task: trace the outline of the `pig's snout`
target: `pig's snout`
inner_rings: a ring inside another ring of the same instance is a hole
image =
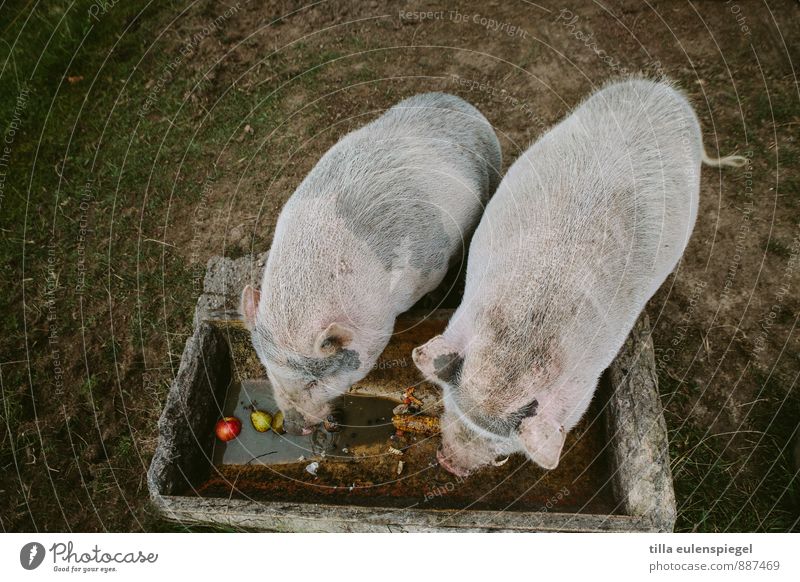
[[[309,425],[307,424],[303,415],[293,410],[286,410],[284,413],[284,428],[286,432],[292,435],[307,435],[313,433],[313,425]]]
[[[313,431],[313,427],[305,426],[304,423],[299,424],[286,421],[285,420],[284,427],[287,433],[296,436],[301,435],[305,436],[311,434]]]
[[[439,463],[445,470],[454,475],[458,477],[465,477],[469,475],[469,471],[461,468],[451,462],[448,458],[441,446],[437,451],[436,456]]]

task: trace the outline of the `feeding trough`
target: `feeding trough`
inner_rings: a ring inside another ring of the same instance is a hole
[[[246,529],[281,531],[672,531],[675,518],[675,503],[669,463],[665,425],[658,395],[652,344],[646,315],[639,320],[616,360],[606,372],[587,415],[569,435],[558,468],[547,472],[518,454],[501,466],[486,468],[465,479],[446,473],[434,460],[441,439],[434,435],[406,435],[392,441],[391,413],[410,385],[422,403],[422,414],[434,416],[442,412],[439,389],[423,381],[411,359],[411,350],[444,330],[452,311],[445,308],[407,313],[398,318],[394,335],[372,372],[345,394],[345,417],[339,433],[318,432],[301,437],[256,431],[248,419],[251,410],[276,410],[269,383],[251,345],[248,332],[234,314],[242,288],[263,270],[264,255],[233,260],[217,257],[210,261],[195,316],[195,329],[187,343],[159,424],[159,441],[147,476],[151,497],[166,518],[189,524],[210,523]],[[230,414],[243,420],[242,434],[225,444],[213,437],[216,420]]]

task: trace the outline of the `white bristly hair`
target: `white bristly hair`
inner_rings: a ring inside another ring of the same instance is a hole
[[[462,258],[464,245],[498,183],[501,160],[500,144],[490,124],[477,109],[455,96],[431,92],[404,100],[364,127],[345,136],[325,154],[293,194],[281,212],[263,276],[260,293],[249,287],[244,290],[241,309],[252,332],[255,349],[267,370],[288,424],[315,424],[329,412],[329,402],[367,374],[390,339],[396,317],[440,284],[452,260]]]
[[[704,150],[699,122],[687,98],[672,83],[637,78],[609,84],[589,97],[566,118],[534,143],[511,167],[488,206],[471,242],[464,298],[443,335],[414,350],[414,360],[423,373],[446,391],[441,463],[462,475],[512,452],[523,451],[544,468],[557,466],[565,436],[586,412],[601,374],[614,359],[645,305],[677,264],[690,238],[697,215],[701,165],[741,166],[744,157],[709,158]]]

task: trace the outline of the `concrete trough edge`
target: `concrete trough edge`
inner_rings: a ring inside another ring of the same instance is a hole
[[[237,308],[239,295],[244,285],[256,281],[266,257],[265,253],[234,260],[220,257],[209,260],[202,294],[196,303],[194,332],[187,342],[159,424],[159,440],[148,473],[148,485],[152,500],[165,517],[185,523],[207,523],[279,531],[395,531],[508,531],[672,531],[677,514],[669,460],[667,431],[659,396],[654,354],[648,317],[642,314],[609,371],[612,388],[605,415],[612,460],[614,493],[625,515],[604,515],[533,512],[513,512],[400,509],[295,503],[276,503],[174,496],[177,484],[207,447],[196,447],[212,436],[202,434],[202,426],[210,426],[207,417],[191,413],[190,402],[204,402],[209,415],[219,410],[212,389],[216,374],[224,373],[200,362],[221,362],[228,353],[225,344],[204,321],[216,313]]]
[[[625,513],[649,518],[657,531],[673,531],[677,513],[670,463],[667,428],[658,390],[658,382],[649,320],[646,314],[642,314],[609,370],[612,391],[605,416],[607,423],[607,432],[613,445],[611,449],[614,493],[621,502]]]
[[[432,510],[409,508],[391,508],[274,502],[260,502],[234,499],[188,498],[164,495],[160,500],[161,508],[165,515],[178,522],[210,523],[247,529],[295,532],[444,532],[448,531],[473,532],[604,532],[657,531],[649,519],[635,516],[505,511],[451,510]]]

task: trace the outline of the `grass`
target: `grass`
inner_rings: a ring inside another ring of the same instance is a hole
[[[752,105],[752,109],[757,119],[764,122],[772,122],[773,119],[778,120],[786,120],[790,119],[797,114],[796,104],[791,95],[787,95],[779,92],[767,94],[762,92],[756,96]]]
[[[291,62],[276,57],[266,61],[273,78],[246,91],[230,90],[223,95],[212,82],[200,82],[204,71],[187,58],[159,92],[149,113],[140,115],[154,83],[165,76],[178,48],[168,42],[154,47],[134,71],[130,62],[145,53],[154,35],[172,19],[181,3],[153,3],[140,13],[146,2],[119,3],[97,22],[86,17],[92,2],[53,1],[36,11],[37,26],[24,28],[25,12],[2,20],[2,38],[20,38],[10,47],[0,43],[0,62],[9,60],[0,83],[0,123],[18,125],[2,203],[4,222],[0,235],[0,253],[4,277],[11,287],[0,299],[5,317],[0,319],[4,360],[22,360],[31,353],[31,383],[43,422],[43,442],[60,442],[60,450],[52,451],[63,474],[89,476],[89,488],[109,507],[131,497],[118,473],[139,479],[138,453],[119,409],[132,409],[132,424],[154,428],[159,412],[142,393],[157,391],[158,402],[163,399],[189,329],[196,292],[192,283],[194,266],[186,262],[187,243],[172,244],[164,223],[189,214],[202,195],[199,186],[216,158],[237,159],[251,156],[251,145],[236,140],[247,122],[262,136],[278,128],[285,94],[314,88],[327,62],[342,55],[308,46],[298,47]],[[5,388],[1,461],[7,469],[23,448],[19,438],[13,452],[6,428],[29,435],[35,419],[14,394]],[[70,419],[64,435],[60,407],[47,404],[59,395],[53,381],[54,348],[65,365],[68,395],[65,404]],[[87,470],[87,464],[67,443],[76,442],[78,453],[90,445],[111,444],[113,468]],[[88,517],[81,527],[126,528],[130,517],[110,510],[105,516]],[[21,366],[4,369],[4,386],[28,386],[27,370]],[[28,487],[48,487],[34,471],[8,477]],[[51,529],[67,529],[59,510],[42,512]],[[253,162],[254,175],[270,175],[270,161],[262,158]],[[24,261],[25,328],[22,324],[22,256]],[[217,14],[219,6],[205,0],[204,15]],[[275,89],[303,71],[308,71],[282,92]],[[228,201],[215,199],[210,212],[224,211]],[[53,309],[48,311],[47,281],[51,281]],[[68,488],[82,485],[74,479],[61,493],[70,504]],[[34,526],[33,516],[15,526],[23,529]],[[27,88],[27,98],[21,106],[18,99],[21,86]],[[141,377],[147,370],[150,380],[145,391]],[[223,101],[208,114],[207,109],[219,97]],[[59,337],[54,344],[47,343],[51,331]],[[83,277],[83,294],[73,293]],[[82,259],[85,273],[74,267]],[[185,99],[193,90],[198,99]],[[244,251],[231,247],[232,256]]]
[[[229,88],[239,69],[220,70],[220,77],[203,78],[209,65],[200,53],[182,61],[177,73],[167,75],[185,32],[177,24],[155,45],[153,41],[185,6],[184,2],[120,2],[96,21],[88,17],[91,0],[40,2],[29,23],[26,3],[0,8],[0,58],[0,126],[3,132],[18,124],[0,202],[0,263],[5,287],[0,299],[0,342],[4,362],[29,362],[3,365],[0,410],[0,488],[13,494],[0,496],[2,528],[48,531],[145,528],[154,531],[231,531],[224,528],[189,528],[161,521],[148,505],[143,476],[155,438],[156,422],[190,326],[197,293],[192,277],[203,267],[191,263],[194,228],[214,229],[231,202],[220,193],[238,179],[238,159],[253,160],[245,179],[253,189],[265,188],[280,165],[265,151],[254,153],[254,144],[275,130],[273,141],[288,152],[316,134],[328,118],[323,104],[305,108],[302,121],[285,119],[292,110],[329,91],[384,75],[385,51],[365,56],[352,71],[336,60],[352,52],[380,46],[373,38],[345,34],[336,48],[297,43],[289,52],[254,54],[263,64]],[[660,369],[680,512],[677,529],[705,531],[787,530],[793,523],[798,487],[787,446],[795,434],[800,413],[796,388],[786,371],[779,377],[757,372],[760,392],[747,413],[750,425],[739,435],[715,434],[686,419],[692,402],[703,394],[700,385],[678,383]],[[796,115],[790,93],[757,94],[745,103],[755,122],[788,121]],[[202,184],[216,163],[218,168],[206,226],[187,220],[202,199]],[[799,182],[786,171],[781,188],[789,205],[796,208]],[[194,16],[211,19],[221,11],[217,2],[201,0]],[[788,248],[775,237],[762,243],[770,255],[786,260]],[[236,30],[222,28],[211,40],[225,44],[239,42]],[[148,113],[140,114],[158,79],[167,79]],[[780,145],[782,167],[797,157],[797,147]],[[88,461],[83,454],[105,445],[108,459]],[[22,491],[40,500],[35,515],[28,514]],[[55,382],[56,349],[64,374],[63,387]],[[758,160],[772,156],[767,144],[755,144]],[[41,462],[44,454],[57,477],[52,484]],[[254,129],[254,138],[239,140],[247,123]],[[234,246],[225,249],[233,258],[250,249]],[[242,47],[256,52],[260,45],[250,39]],[[398,88],[389,82],[380,89],[392,95]],[[53,287],[54,309],[50,311],[47,292]],[[222,239],[213,231],[199,237]]]
[[[97,407],[99,419],[116,438],[114,463],[121,465],[123,474],[132,469],[133,443],[120,426],[116,412],[102,409],[114,392],[116,361],[132,352],[135,325],[109,333],[110,313],[120,314],[127,299],[139,289],[139,323],[163,321],[162,278],[152,266],[161,261],[161,247],[141,245],[134,233],[139,229],[140,213],[125,211],[142,202],[141,187],[160,158],[179,156],[192,128],[185,126],[159,151],[155,140],[142,140],[132,146],[119,136],[163,134],[164,120],[139,118],[130,107],[114,107],[115,102],[143,94],[148,75],[135,73],[124,87],[119,81],[129,77],[130,65],[125,56],[137,54],[151,33],[142,28],[121,36],[113,58],[103,63],[108,48],[117,41],[118,32],[141,19],[160,23],[172,9],[165,3],[138,18],[139,5],[120,3],[98,23],[90,23],[85,16],[90,2],[80,2],[67,12],[68,2],[51,2],[35,16],[41,21],[34,27],[22,29],[24,18],[9,19],[2,38],[20,37],[12,51],[0,44],[0,62],[8,57],[12,76],[6,68],[0,88],[0,118],[5,126],[19,118],[22,126],[13,143],[13,163],[7,177],[2,209],[4,220],[0,255],[11,290],[0,298],[3,311],[15,315],[0,319],[4,359],[24,359],[26,342],[32,354],[32,384],[39,409],[44,443],[62,443],[47,457],[58,460],[55,468],[67,476],[62,504],[74,502],[66,489],[77,486],[78,467],[87,478],[100,506],[113,505],[126,495],[112,469],[88,471],[86,464],[66,443],[77,442],[77,452],[101,441],[91,413]],[[19,366],[4,368],[4,428],[27,435],[36,434],[28,428],[35,420],[5,386],[28,386],[27,369]],[[56,395],[52,374],[53,358],[51,347],[58,349],[79,401],[68,396],[66,404],[71,420],[66,435],[58,435],[59,408],[47,405]],[[187,327],[181,313],[192,301],[188,285],[176,284],[171,289],[173,328]],[[143,229],[157,238],[157,217],[166,211],[165,198],[152,193],[140,209],[148,215]],[[46,521],[51,529],[66,529],[59,510],[52,508],[15,526],[24,529]],[[79,260],[80,219],[87,223],[84,249],[86,290],[82,296],[73,293],[81,274],[72,267]],[[108,511],[101,524],[108,529],[126,528],[129,518],[125,513]],[[17,104],[17,84],[9,82],[10,76],[24,79],[30,95],[23,111]],[[167,107],[177,102],[187,83],[176,81],[161,98]],[[22,302],[21,259],[25,257],[26,332],[24,336],[18,310]],[[27,487],[47,487],[35,473],[24,468],[17,481]],[[2,457],[4,466],[22,453],[21,439],[16,439],[16,451],[10,451],[4,434]],[[53,318],[49,320],[45,292],[47,277],[55,281]],[[154,173],[150,191],[168,191],[169,176]],[[129,275],[129,259],[138,260],[142,268],[139,278]],[[144,342],[156,337],[155,325],[142,324]],[[100,517],[83,521],[83,527],[93,529],[100,526]],[[201,165],[199,148],[188,153],[189,161]],[[48,262],[47,244],[52,241],[55,266]],[[158,414],[153,410],[135,419],[138,424]],[[82,198],[90,179],[93,185],[88,200]],[[56,330],[59,340],[51,346],[47,339]],[[72,84],[63,80],[67,76],[84,77]],[[150,69],[158,70],[160,64],[155,57]],[[112,223],[117,237],[106,231]],[[176,263],[176,273],[187,272]]]
[[[14,435],[10,428],[17,426],[22,415],[22,408],[19,396],[10,390],[4,388],[0,393],[0,428],[2,428],[2,433],[0,436],[0,466],[7,471],[13,463],[14,449]]]
[[[716,433],[686,419],[687,411],[702,392],[700,387],[678,382],[668,375],[660,375],[661,393],[667,408],[665,413],[668,422],[672,470],[679,510],[676,531],[722,532],[727,531],[786,531],[796,525],[798,504],[800,500],[800,484],[791,457],[798,429],[797,420],[800,416],[800,396],[796,385],[790,386],[756,368],[753,373],[761,390],[746,413],[748,427],[732,432]],[[762,472],[756,473],[746,470],[757,462]]]
[[[781,258],[786,259],[790,257],[791,253],[791,249],[780,241],[775,238],[771,238],[764,242],[764,248],[766,251],[774,254]]]

